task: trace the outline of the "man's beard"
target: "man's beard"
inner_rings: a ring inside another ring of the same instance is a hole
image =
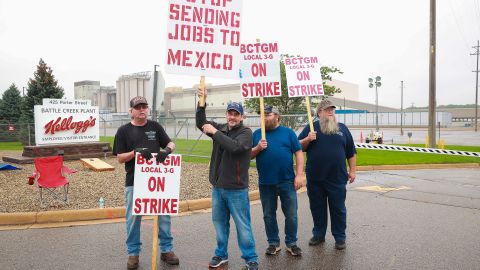
[[[265,129],[268,130],[272,130],[276,128],[277,126],[277,120],[275,119],[271,119],[273,120],[265,120]]]
[[[322,116],[320,119],[320,129],[323,134],[327,135],[331,135],[336,134],[339,130],[339,126],[336,120],[335,116]]]

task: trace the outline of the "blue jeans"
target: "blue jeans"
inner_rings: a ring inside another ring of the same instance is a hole
[[[232,216],[236,226],[238,242],[242,255],[242,257],[246,262],[257,261],[258,257],[255,250],[255,243],[250,222],[250,207],[248,193],[248,189],[231,189],[213,188],[212,197],[212,219],[216,232],[217,247],[215,250],[215,255],[224,258],[228,258],[228,241],[230,229],[230,215]]]
[[[126,214],[126,229],[127,237],[126,242],[127,248],[127,252],[129,256],[135,256],[139,255],[141,251],[140,230],[141,226],[142,216],[138,215],[132,215],[133,199],[133,186],[129,186],[124,189],[125,198]],[[171,223],[170,216],[166,215],[158,215],[158,237],[160,244],[161,252],[166,253],[172,251],[173,247],[172,242],[173,239],[171,235]]]
[[[285,217],[285,240],[286,246],[291,246],[296,245],[298,224],[297,209],[298,209],[297,202],[297,196],[293,182],[289,181],[273,185],[259,185],[260,197],[262,205],[266,233],[268,244],[278,246],[280,243],[278,226],[276,217],[277,203],[278,197],[280,197],[282,211]]]
[[[327,203],[330,214],[331,226],[331,231],[336,241],[346,240],[346,218],[347,210],[345,205],[346,193],[346,182],[338,183],[331,181],[319,181],[313,182],[307,179],[307,189],[314,226],[312,231],[313,235],[323,237],[325,236],[328,222],[327,211]]]

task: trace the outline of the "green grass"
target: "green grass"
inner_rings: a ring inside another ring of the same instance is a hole
[[[0,142],[0,151],[6,151],[19,150],[23,150],[23,145],[19,142]]]
[[[363,149],[357,149],[357,165],[361,166],[366,165],[388,165],[411,164],[431,164],[454,163],[480,163],[480,158],[476,157],[470,157],[447,155],[404,152]],[[184,155],[183,160],[187,162],[204,163],[208,163],[210,159],[212,144],[211,140],[194,140],[176,139],[176,153]],[[475,152],[480,152],[480,146],[464,146],[446,145],[445,149]],[[18,142],[8,142],[6,143],[0,143],[0,151],[5,150],[22,150],[23,146]],[[101,136],[100,141],[104,142],[108,142],[113,146],[114,137],[105,137]],[[406,146],[418,147],[422,147],[425,145],[415,144]],[[254,163],[250,163],[254,166]]]
[[[480,163],[480,157],[469,157],[448,155],[405,152],[391,151],[376,150],[364,149],[357,149],[357,166],[372,165],[389,165],[412,164],[433,164],[456,163]],[[455,149],[459,151],[463,149]],[[462,150],[465,151],[472,151],[470,150]]]

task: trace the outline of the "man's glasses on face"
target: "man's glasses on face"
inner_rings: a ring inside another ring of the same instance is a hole
[[[146,104],[140,104],[136,106],[133,108],[136,110],[144,109],[148,109],[148,105]]]

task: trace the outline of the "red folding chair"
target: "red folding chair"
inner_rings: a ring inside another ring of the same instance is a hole
[[[51,196],[53,200],[62,200],[65,204],[69,204],[68,195],[69,180],[64,175],[74,173],[77,171],[72,170],[67,167],[63,165],[63,156],[53,156],[51,157],[46,157],[36,158],[34,161],[36,170],[32,176],[37,180],[39,191],[41,207],[44,208],[45,206],[44,202],[44,198],[42,190],[46,189]],[[63,186],[63,199],[60,198],[62,195],[60,190]]]

